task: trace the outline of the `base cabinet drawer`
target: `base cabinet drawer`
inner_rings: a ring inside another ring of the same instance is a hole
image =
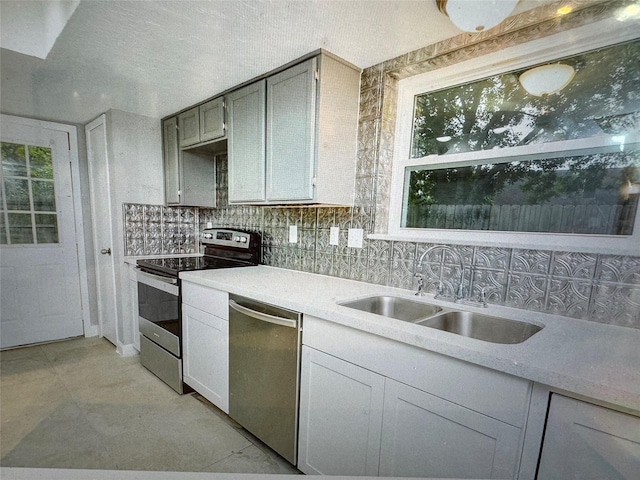
[[[556,394],[551,397],[537,479],[542,480],[578,479],[583,480],[637,480],[640,476],[640,418]]]

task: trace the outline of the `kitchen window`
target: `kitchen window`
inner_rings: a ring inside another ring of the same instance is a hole
[[[554,43],[550,40],[514,48],[400,81],[389,232],[393,238],[458,243],[472,243],[601,252],[640,253],[640,216],[637,209],[640,192],[640,78],[640,41],[611,33],[612,38]],[[547,84],[548,79],[559,80],[554,87]]]

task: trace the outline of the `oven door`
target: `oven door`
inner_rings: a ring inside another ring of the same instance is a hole
[[[180,303],[178,279],[150,274],[139,270],[137,275],[138,281],[138,302],[140,341],[140,361],[142,365],[180,394],[184,393],[182,369],[180,333],[180,319],[179,315]]]
[[[180,343],[180,309],[178,279],[165,277],[144,272],[138,271],[137,275],[138,283],[138,308],[140,333],[178,358],[181,356]]]

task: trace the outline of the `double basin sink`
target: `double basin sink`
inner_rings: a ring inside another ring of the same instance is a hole
[[[494,343],[505,344],[515,344],[523,342],[542,329],[542,327],[534,324],[465,311],[450,310],[426,303],[414,301],[406,298],[380,295],[342,302],[337,304],[350,308],[416,324],[467,337]]]

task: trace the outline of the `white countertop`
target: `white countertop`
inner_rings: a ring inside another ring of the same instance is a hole
[[[181,273],[180,277],[184,280],[277,305],[344,325],[507,373],[594,400],[619,407],[640,416],[640,330],[491,305],[487,308],[459,305],[428,296],[416,297],[411,291],[333,277],[265,266],[209,270]],[[543,329],[521,344],[506,345],[490,343],[340,306],[336,302],[378,294],[389,294],[460,310],[469,310],[544,325]]]

